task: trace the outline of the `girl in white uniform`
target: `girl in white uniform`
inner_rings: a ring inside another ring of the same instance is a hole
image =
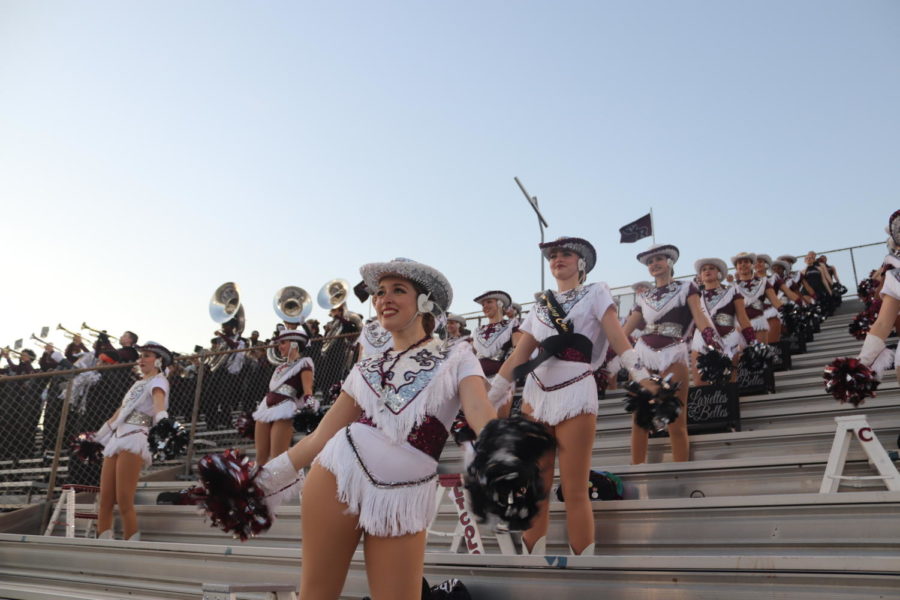
[[[460,405],[476,433],[496,414],[487,399],[482,370],[467,344],[447,345],[432,336],[435,312],[448,310],[453,294],[448,280],[434,268],[404,258],[388,262],[367,264],[360,269],[367,286],[374,291],[376,313],[383,327],[393,335],[393,347],[380,354],[363,359],[354,366],[335,403],[314,432],[265,466],[257,482],[267,491],[277,490],[292,482],[300,469],[312,465],[304,487],[301,518],[304,549],[300,596],[306,600],[339,598],[348,568],[361,535],[371,595],[375,599],[416,600],[420,597],[427,527],[434,516],[438,458]]]
[[[173,360],[168,349],[152,341],[139,347],[140,352],[137,367],[141,377],[126,393],[119,408],[114,414],[96,433],[96,440],[104,445],[98,514],[98,539],[113,539],[113,508],[118,505],[123,527],[123,537],[127,540],[140,540],[134,503],[134,499],[141,468],[153,464],[148,442],[149,428],[168,416],[169,383],[162,372]]]
[[[662,376],[672,375],[672,381],[679,384],[677,395],[683,407],[677,419],[667,425],[672,448],[673,460],[677,462],[689,460],[689,439],[687,429],[687,401],[689,382],[687,337],[692,326],[699,328],[704,343],[714,346],[718,345],[712,324],[701,308],[698,287],[692,282],[673,279],[673,266],[681,254],[676,246],[667,244],[656,244],[637,255],[637,260],[647,266],[650,275],[654,277],[655,287],[637,296],[635,309],[624,326],[626,335],[635,329],[642,329],[644,333],[634,346],[642,365]],[[633,422],[631,436],[632,463],[639,464],[646,462],[649,432]]]
[[[486,377],[491,381],[517,342],[519,335],[517,330],[519,323],[518,318],[504,319],[504,311],[512,305],[511,297],[505,292],[498,290],[492,290],[477,296],[473,301],[480,304],[488,322],[478,327],[472,335],[473,347]]]
[[[549,290],[538,300],[520,328],[522,336],[513,353],[500,369],[489,394],[492,401],[506,396],[513,385],[512,380],[524,371],[528,373],[523,393],[523,413],[538,422],[546,424],[557,439],[561,482],[564,489],[569,545],[574,555],[591,555],[594,551],[594,519],[586,483],[589,477],[598,410],[597,387],[593,373],[605,359],[608,345],[612,345],[635,381],[642,381],[650,390],[656,387],[647,380],[648,373],[637,366],[637,358],[620,326],[615,305],[607,285],[601,282],[585,284],[584,280],[596,263],[596,252],[589,242],[580,238],[567,237],[539,245],[559,288],[554,292]],[[543,501],[532,526],[523,535],[523,554],[545,554],[545,538],[549,523],[548,501]],[[552,485],[556,453],[549,453],[540,464],[546,490]],[[541,351],[537,358],[529,361],[529,357],[540,347]]]
[[[884,371],[892,367],[900,357],[900,345],[896,354],[885,348],[885,341],[893,329],[900,331],[900,268],[883,271],[883,280],[880,292],[882,303],[876,322],[872,325],[865,339],[859,355],[859,360],[865,365],[874,371],[880,379]],[[900,247],[900,210],[893,212],[889,219],[888,231],[895,246]],[[897,369],[897,379],[900,383],[900,369]]]
[[[777,310],[782,304],[767,277],[759,277],[754,274],[757,258],[754,253],[742,252],[731,258],[736,271],[735,286],[744,298],[747,313],[758,340],[764,343],[768,343],[769,322],[765,312],[764,299],[768,299],[771,306]]]
[[[308,336],[303,329],[292,330],[286,329],[280,332],[274,340],[278,345],[280,356],[287,357],[286,362],[279,364],[274,370],[270,379],[269,390],[259,403],[253,415],[255,426],[254,440],[256,452],[256,461],[261,466],[265,464],[271,456],[276,456],[289,449],[293,433],[293,417],[298,408],[306,406],[314,410],[319,407],[313,396],[314,365],[310,357],[300,357],[301,352],[308,342]]]

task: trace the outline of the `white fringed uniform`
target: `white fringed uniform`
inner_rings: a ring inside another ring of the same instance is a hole
[[[748,315],[750,319],[751,325],[755,331],[769,331],[768,321],[764,314],[763,298],[766,296],[766,290],[772,288],[767,278],[754,277],[748,280],[735,281],[734,285],[744,298]]]
[[[721,341],[723,353],[732,358],[746,347],[746,343],[740,331],[740,327],[737,321],[736,312],[734,304],[736,297],[740,297],[735,286],[724,287],[720,286],[712,290],[702,290],[700,294],[701,308],[715,328]],[[706,345],[699,330],[695,328],[690,349],[693,351],[702,353],[706,351]]]
[[[688,345],[685,341],[693,325],[693,317],[687,302],[689,296],[699,294],[697,286],[691,282],[676,280],[664,286],[651,289],[637,296],[635,310],[641,312],[644,323],[644,333],[634,346],[644,367],[660,372],[677,362],[688,364]]]
[[[253,414],[253,420],[260,422],[274,422],[280,420],[292,419],[298,407],[298,403],[303,395],[302,383],[300,379],[301,373],[305,371],[314,371],[313,361],[308,357],[302,357],[295,361],[278,365],[275,369],[270,379],[269,388],[270,393],[282,394],[287,397],[281,402],[271,407],[266,403],[268,395],[261,400]]]
[[[564,292],[552,292],[559,304],[566,313],[566,320],[571,322],[574,332],[587,337],[593,344],[590,362],[578,362],[552,357],[540,364],[527,376],[522,401],[532,407],[534,419],[552,426],[581,414],[597,414],[598,407],[596,382],[592,374],[605,360],[608,342],[600,321],[605,313],[614,303],[607,284],[598,282],[579,286]],[[521,325],[521,331],[529,333],[539,342],[558,333],[551,320],[545,302],[538,300]]]
[[[360,528],[369,535],[393,537],[414,533],[426,529],[434,517],[438,456],[460,407],[458,392],[460,382],[468,376],[484,377],[481,368],[470,348],[464,344],[449,346],[434,338],[401,354],[392,350],[357,361],[342,388],[364,412],[360,420],[340,430],[327,443],[315,461],[335,475],[339,500],[349,506],[349,513],[358,515]]]
[[[362,347],[362,358],[379,354],[392,347],[393,343],[392,334],[383,328],[377,319],[374,319],[364,325],[358,341]]]
[[[104,443],[103,457],[112,457],[123,451],[127,451],[142,456],[146,468],[152,464],[152,456],[150,452],[148,441],[149,426],[136,425],[124,422],[128,415],[120,412],[120,425],[112,425],[113,433],[109,440]],[[169,399],[169,384],[164,375],[160,373],[149,379],[142,379],[134,383],[122,399],[121,411],[138,412],[148,416],[152,419],[156,413],[153,403],[152,390],[161,389],[165,395],[165,406],[163,410],[167,410]]]

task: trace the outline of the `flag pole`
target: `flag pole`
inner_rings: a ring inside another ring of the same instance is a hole
[[[654,224],[653,219],[652,205],[650,208],[651,228],[651,232],[654,245],[656,243],[655,238],[655,228]]]

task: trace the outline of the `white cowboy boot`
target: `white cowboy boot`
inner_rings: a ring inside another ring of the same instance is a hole
[[[137,531],[129,537],[127,541],[140,541],[141,539],[141,535],[140,531]]]
[[[528,550],[523,537],[522,548],[522,555],[546,555],[546,535],[536,541],[530,551]]]
[[[113,535],[113,531],[112,529],[108,529],[97,535],[97,539],[114,539]]]
[[[595,553],[595,543],[591,543],[586,547],[580,553],[576,553],[570,546],[570,552],[572,556],[593,556]]]

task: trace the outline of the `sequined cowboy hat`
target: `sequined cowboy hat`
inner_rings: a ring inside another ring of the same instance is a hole
[[[699,275],[701,270],[704,265],[711,265],[717,268],[721,275],[719,279],[724,279],[728,272],[727,264],[722,259],[716,258],[702,258],[694,261],[694,266],[695,272]]]
[[[309,337],[305,330],[299,328],[295,330],[285,329],[280,331],[273,341],[273,342],[278,343],[282,341],[287,341],[296,342],[302,345],[308,344]]]
[[[767,265],[771,266],[773,261],[770,255],[762,253],[758,253],[756,257],[758,261],[763,260]]]
[[[791,270],[791,265],[787,262],[783,260],[777,259],[771,263],[771,267],[780,266],[787,272]]]
[[[564,248],[572,251],[579,255],[585,262],[585,273],[589,273],[594,267],[596,263],[596,251],[592,244],[585,239],[574,237],[562,237],[549,242],[540,243],[539,247],[545,259],[549,260],[551,251],[556,248]]]
[[[452,301],[453,295],[452,287],[447,279],[440,271],[422,263],[406,258],[396,258],[388,262],[369,263],[360,267],[360,272],[369,290],[377,290],[379,281],[386,276],[393,275],[417,283],[430,295],[430,299],[443,311],[447,311]]]
[[[511,297],[505,291],[499,290],[492,290],[483,293],[473,299],[473,301],[480,304],[486,300],[491,299],[496,300],[502,304],[502,308],[507,308],[512,304]]]
[[[886,231],[891,237],[895,245],[900,245],[900,210],[896,210],[889,218],[889,222]]]
[[[461,325],[461,326],[465,326],[467,322],[466,318],[458,314],[450,313],[447,317],[448,322],[450,321],[454,321]]]
[[[651,258],[658,255],[662,255],[673,261],[673,265],[677,261],[680,255],[680,252],[677,247],[671,244],[654,244],[647,249],[641,252],[636,255],[637,260],[646,266]]]
[[[786,254],[784,255],[778,256],[776,260],[778,261],[782,261],[788,264],[789,265],[793,265],[796,261],[797,260],[795,256]]]
[[[172,354],[165,346],[153,341],[149,341],[144,344],[137,346],[137,351],[148,351],[153,353],[160,357],[164,367],[172,364]]]
[[[755,253],[747,252],[740,252],[731,258],[732,264],[736,266],[738,260],[750,260],[751,264],[755,264],[757,256]]]
[[[643,287],[647,289],[652,289],[655,287],[654,284],[648,281],[639,281],[634,283],[630,286],[632,291],[637,292],[639,287]]]

